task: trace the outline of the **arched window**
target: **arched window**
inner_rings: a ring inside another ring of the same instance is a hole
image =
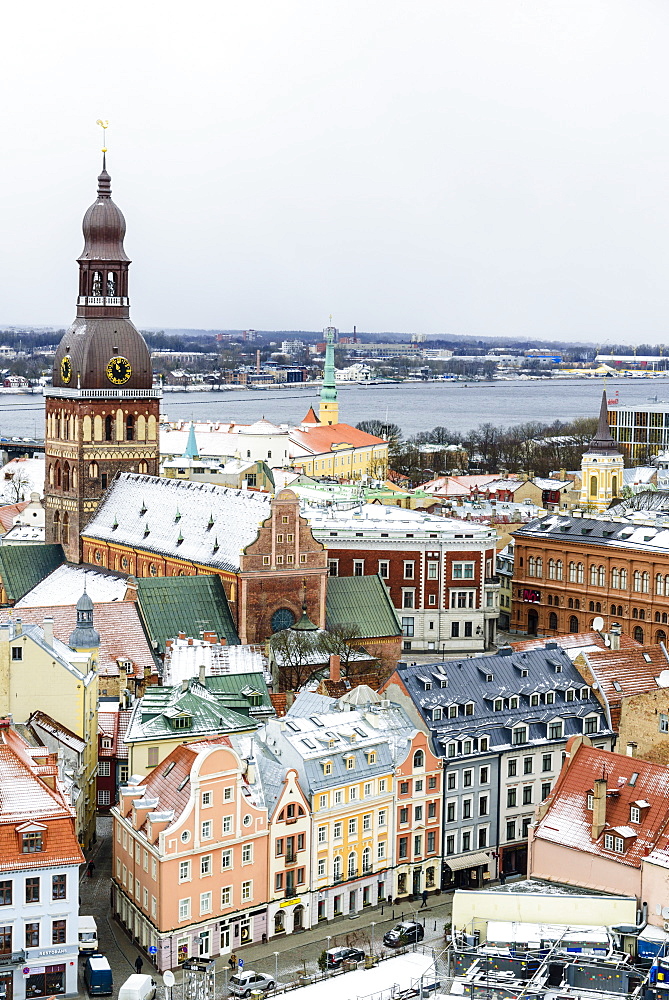
[[[669,596],[669,575],[665,575],[664,582],[664,592],[666,596]]]
[[[574,615],[569,617],[569,629],[570,633],[578,633],[579,629],[579,624],[577,616]]]
[[[275,934],[283,932],[285,927],[284,922],[284,910],[277,910],[274,917],[274,932]]]
[[[423,751],[419,749],[414,753],[413,762],[413,768],[422,768],[424,765],[424,755]]]
[[[48,476],[48,480],[50,485],[54,485],[54,467],[52,463],[49,464]]]
[[[600,602],[596,602],[595,605],[595,610],[597,614],[601,614],[602,608],[602,606]]]
[[[92,274],[91,296],[102,296],[102,277],[101,272],[95,270]]]
[[[568,607],[569,609],[573,609],[574,605],[574,601],[572,597],[568,598]]]
[[[113,417],[110,413],[105,417],[104,428],[104,437],[105,441],[111,442],[113,439],[113,430],[114,422]]]
[[[635,626],[633,633],[633,637],[636,642],[643,644],[644,640],[644,630],[639,626]]]
[[[588,608],[590,612],[594,612],[595,610],[595,605],[593,601],[590,601],[589,604],[589,608]]]
[[[627,569],[623,568],[620,571],[620,589],[627,590],[628,583],[627,580]]]
[[[577,565],[577,583],[584,583],[584,564],[580,562]]]
[[[553,598],[553,603],[555,607],[560,606],[560,599],[558,595],[554,595]]]
[[[528,560],[528,575],[532,577],[536,576],[536,562],[534,557],[530,556]]]
[[[644,609],[640,609],[639,612],[639,619],[641,620],[645,620],[645,611]]]
[[[135,428],[135,422],[133,414],[128,414],[126,418],[126,440],[130,441],[134,440]]]
[[[138,472],[141,474],[147,474],[148,472],[148,463],[145,461],[140,461],[139,464],[138,468]]]
[[[596,475],[592,475],[590,478],[590,497],[597,497],[597,485],[598,481]]]
[[[650,585],[650,574],[646,571],[642,572],[641,584],[643,593],[649,593]]]
[[[618,568],[614,567],[611,572],[611,583],[612,589],[619,589],[619,573]]]
[[[662,624],[668,624],[669,622],[669,617],[666,612],[662,614]]]
[[[552,580],[556,579],[556,569],[555,560],[551,558],[548,561],[548,578]]]
[[[549,593],[548,598],[548,605],[551,606],[552,606],[553,602],[553,597]]]
[[[612,497],[615,498],[618,493],[618,477],[614,474],[612,477]]]
[[[576,564],[572,561],[570,561],[568,566],[569,582],[576,582]]]
[[[660,623],[661,621],[661,616],[660,612],[655,612],[654,617],[655,624],[656,623]]]
[[[271,628],[273,633],[279,631],[289,628],[295,621],[295,616],[291,610],[286,608],[281,608],[274,612],[271,619]]]
[[[597,568],[595,565],[591,565],[589,571],[589,581],[590,585],[595,586],[597,585]]]
[[[136,438],[140,441],[144,441],[146,437],[146,420],[144,415],[140,414],[137,419],[136,430]]]
[[[367,873],[371,871],[371,847],[365,847],[362,854],[362,869],[363,873]]]
[[[333,880],[336,882],[341,881],[342,875],[342,860],[341,856],[337,855],[334,859],[333,864]]]
[[[598,586],[602,588],[606,586],[606,574],[604,566],[600,565],[598,568]]]
[[[549,629],[554,630],[554,631],[558,629],[558,618],[555,612],[551,612],[549,615]]]
[[[666,641],[666,632],[660,629],[656,631],[655,638],[655,642],[659,644],[660,642],[665,643]]]
[[[623,607],[620,605],[618,605],[617,611],[617,615],[620,617],[622,617],[623,613]]]
[[[662,574],[658,573],[655,577],[655,594],[658,596],[664,596],[664,578]]]
[[[611,616],[615,616],[616,614],[616,605],[614,604],[612,604],[610,608],[610,614]]]
[[[641,592],[641,574],[639,570],[635,570],[633,574],[633,590],[636,592]]]
[[[575,599],[574,604],[574,606],[576,610],[580,610],[581,606],[581,603],[579,599]]]
[[[116,297],[116,276],[113,272],[109,271],[107,274],[106,291],[106,295],[109,297]]]
[[[355,852],[350,852],[348,858],[348,878],[354,877],[357,873],[357,860]]]
[[[560,582],[563,578],[563,560],[557,560],[556,567],[556,577]]]
[[[63,476],[62,481],[63,491],[69,491],[70,487],[70,467],[68,462],[65,462],[63,468]]]
[[[62,520],[61,537],[61,541],[63,544],[67,544],[69,540],[69,516],[67,512],[64,512]]]
[[[97,462],[91,462],[88,468],[88,472],[89,478],[94,479],[98,479],[99,470]]]
[[[632,617],[635,619],[639,618],[638,617],[638,610],[637,608],[633,608],[632,613]]]
[[[543,575],[543,560],[541,557],[537,557],[536,564],[536,576],[540,579]]]

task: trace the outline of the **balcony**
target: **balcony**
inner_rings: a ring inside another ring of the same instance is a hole
[[[285,863],[288,865],[294,864],[297,860],[295,851],[287,851],[285,855]]]
[[[141,389],[121,389],[115,388],[93,389],[64,388],[47,386],[44,391],[45,397],[73,399],[104,399],[111,398],[115,399],[162,398],[162,392],[161,388]]]
[[[293,886],[287,886],[284,892],[284,897],[287,899],[296,898],[298,895],[297,889]]]
[[[126,297],[112,296],[79,296],[78,301],[78,305],[83,306],[93,306],[97,307],[104,306],[129,306],[129,299]]]
[[[487,577],[485,579],[485,587],[500,586],[501,584],[501,578],[498,574],[493,576]]]

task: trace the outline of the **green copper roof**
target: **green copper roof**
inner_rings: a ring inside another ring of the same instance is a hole
[[[196,576],[144,578],[137,579],[139,609],[148,635],[158,652],[164,652],[166,640],[177,636],[180,631],[197,639],[202,631],[212,631],[232,645],[239,645],[239,639],[223,586],[218,575],[202,575]]]
[[[0,546],[0,575],[10,604],[18,601],[38,584],[65,562],[64,553],[61,544],[51,544],[47,545],[14,545]]]
[[[177,737],[209,736],[248,732],[258,727],[258,722],[221,704],[216,696],[200,685],[199,681],[194,678],[189,681],[185,691],[182,685],[171,687],[148,687],[145,694],[138,702],[133,711],[125,742],[132,743],[149,739],[173,739]]]
[[[312,622],[309,618],[306,611],[306,607],[303,605],[301,618],[288,628],[292,631],[319,631],[319,627]]]
[[[195,459],[199,458],[199,454],[194,429],[194,425],[191,421],[186,447],[182,457],[186,457],[191,459]]]
[[[334,349],[334,333],[332,328],[327,328],[326,333],[326,349],[323,380],[320,395],[321,400],[328,401],[337,401],[337,390],[335,378]]]
[[[220,675],[212,675],[205,678],[207,690],[215,696],[218,703],[243,715],[264,716],[274,713],[265,679],[261,672],[255,673],[240,673]]]
[[[377,576],[362,576],[358,577],[329,577],[327,583],[326,618],[328,629],[338,625],[357,625],[361,639],[401,635],[402,629],[397,614],[391,602],[389,593],[381,577]]]

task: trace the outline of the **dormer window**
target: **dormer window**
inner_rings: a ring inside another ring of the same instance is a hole
[[[448,718],[457,718],[458,714],[458,705],[450,705],[448,709]]]
[[[323,763],[323,769],[324,775],[331,775],[332,773],[332,763],[329,761],[327,761]]]
[[[465,716],[473,716],[475,708],[475,702],[467,702],[465,705],[464,712]]]
[[[604,841],[604,849],[621,854],[625,852],[625,842],[623,838],[612,834],[605,834]]]
[[[587,793],[587,797],[586,801],[588,810],[592,810],[594,807],[594,794],[591,790]]]
[[[442,721],[442,710],[439,706],[432,709],[432,721]]]
[[[549,705],[554,704],[555,700],[555,694],[552,690],[545,693],[545,704]]]
[[[509,700],[509,708],[512,709],[517,709],[519,706],[519,701],[518,696],[512,696]]]
[[[527,727],[523,726],[519,726],[512,730],[512,741],[513,745],[519,745],[527,742]]]
[[[637,806],[630,806],[630,822],[637,824],[640,823],[640,819],[641,815],[640,810]]]
[[[112,741],[113,740],[108,737],[104,737],[101,741],[101,745],[103,749],[111,749],[112,747]]]
[[[345,758],[346,764],[346,770],[350,770],[355,768],[355,758],[351,756]]]
[[[562,720],[554,720],[548,724],[547,731],[547,735],[548,739],[561,739],[563,734],[563,725]]]
[[[35,853],[43,852],[43,830],[31,830],[21,833],[21,850],[22,854]]]
[[[501,712],[503,709],[503,699],[496,699],[493,704],[493,710],[496,712]]]
[[[172,726],[174,729],[181,730],[192,729],[192,717],[189,715],[181,715],[172,719]]]
[[[539,694],[535,693],[533,693],[530,697],[530,706],[535,707],[539,706]]]
[[[368,764],[374,764],[376,761],[376,755],[375,751],[369,751],[367,754],[367,760]]]

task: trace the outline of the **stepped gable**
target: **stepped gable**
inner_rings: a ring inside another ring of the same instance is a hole
[[[207,484],[202,484],[128,473],[123,473],[117,477],[84,533],[85,539],[120,543],[130,548],[154,552],[230,572],[238,572],[242,550],[257,538],[260,524],[271,514],[271,499],[268,495]]]

